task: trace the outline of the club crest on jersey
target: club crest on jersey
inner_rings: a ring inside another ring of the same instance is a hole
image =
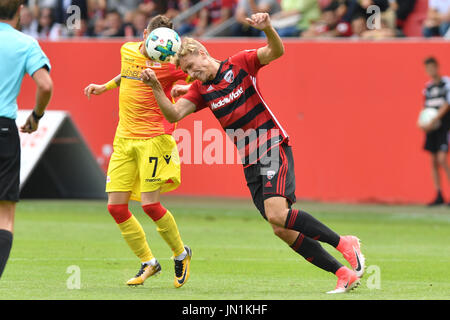
[[[276,172],[272,170],[268,170],[270,171],[267,171],[267,178],[270,180],[274,177],[275,173]]]
[[[232,83],[234,80],[234,75],[232,71],[233,70],[229,70],[226,74],[225,73],[224,80],[228,82],[228,83]]]

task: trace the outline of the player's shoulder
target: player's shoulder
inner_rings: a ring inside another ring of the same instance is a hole
[[[434,80],[428,80],[425,84],[425,88],[428,89],[431,87],[433,87],[435,85],[433,81]]]
[[[10,33],[10,37],[14,39],[14,43],[23,47],[23,46],[27,46],[29,47],[34,46],[38,46],[39,48],[39,43],[36,39],[31,36],[24,33],[15,29],[11,28]],[[7,44],[6,42],[5,45]]]
[[[125,42],[121,47],[121,51],[125,49],[131,50],[135,51],[133,50],[139,49],[141,42],[131,41],[127,42]]]
[[[257,53],[257,49],[245,49],[247,50],[242,50],[234,54],[227,59],[230,63],[237,62],[242,61],[240,60],[246,59],[252,55]]]
[[[445,85],[446,88],[450,89],[450,77],[448,76],[442,76],[442,81]]]

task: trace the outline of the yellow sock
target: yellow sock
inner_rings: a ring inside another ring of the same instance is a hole
[[[154,257],[148,245],[144,231],[142,227],[136,218],[132,215],[129,219],[119,224],[118,225],[121,231],[123,237],[131,249],[135,254],[142,262],[146,262],[154,258]]]
[[[157,230],[161,236],[166,242],[170,247],[176,257],[177,256],[184,252],[184,245],[182,241],[174,218],[171,213],[167,210],[163,217],[154,222],[157,224]]]

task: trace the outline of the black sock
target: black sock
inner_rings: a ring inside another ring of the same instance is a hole
[[[303,211],[294,209],[290,209],[288,213],[287,218],[285,224],[285,228],[298,231],[302,233],[306,236],[316,240],[330,244],[334,247],[338,246],[340,240],[340,236],[309,214]]]
[[[326,271],[331,272],[335,274],[337,270],[344,266],[338,261],[323,248],[318,241],[312,239],[307,237],[300,233],[295,242],[290,247],[308,261],[318,267]]]
[[[7,230],[0,229],[0,278],[2,274],[9,256],[11,250],[13,238],[13,236],[11,232]]]

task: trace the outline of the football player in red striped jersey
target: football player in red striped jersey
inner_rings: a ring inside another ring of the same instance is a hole
[[[205,47],[199,42],[190,38],[185,38],[179,51],[177,65],[194,80],[186,92],[174,105],[166,96],[155,74],[150,68],[142,71],[142,80],[152,88],[157,102],[167,120],[175,123],[190,114],[206,108],[211,110],[227,134],[234,142],[241,156],[245,175],[254,203],[264,218],[272,225],[274,233],[308,261],[322,269],[334,273],[338,278],[337,287],[329,293],[347,292],[357,286],[364,271],[364,257],[361,253],[359,239],[353,236],[341,236],[306,212],[292,208],[295,198],[295,178],[293,157],[288,135],[262,97],[257,80],[258,70],[284,54],[284,47],[281,39],[271,24],[269,15],[265,13],[256,13],[246,20],[255,28],[263,31],[267,38],[267,44],[255,50],[244,50],[223,61],[211,57]],[[320,245],[319,241],[330,244],[343,254],[344,258],[349,262],[353,270],[344,266],[331,255]],[[182,88],[178,93],[184,93]]]

